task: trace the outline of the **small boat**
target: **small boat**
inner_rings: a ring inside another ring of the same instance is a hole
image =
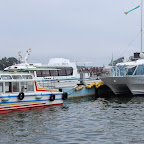
[[[14,110],[27,110],[35,107],[39,108],[57,105],[61,105],[63,104],[63,100],[66,100],[67,98],[67,93],[65,93],[61,92],[56,89],[49,89],[44,87],[40,87],[37,82],[33,77],[33,75],[29,73],[11,72],[0,72],[0,113],[4,113],[13,111]]]

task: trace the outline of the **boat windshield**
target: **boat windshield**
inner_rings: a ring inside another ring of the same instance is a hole
[[[144,65],[138,65],[138,66],[134,75],[144,75]]]
[[[126,68],[127,70],[126,76],[127,75],[134,75],[135,70],[137,66],[131,66]]]
[[[126,65],[124,66],[119,66],[113,67],[113,69],[111,73],[112,76],[122,76],[126,75],[127,70],[126,69],[127,66]]]
[[[126,66],[117,66],[120,72],[120,76],[124,76],[125,75],[127,71],[126,68],[128,66],[124,65]]]

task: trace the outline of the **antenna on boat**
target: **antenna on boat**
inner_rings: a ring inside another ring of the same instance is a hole
[[[30,47],[26,52],[27,52],[27,53],[24,59],[24,62],[27,63],[28,55],[30,55],[31,49]]]
[[[22,62],[22,57],[21,52],[22,51],[18,52],[20,58],[20,62]]]

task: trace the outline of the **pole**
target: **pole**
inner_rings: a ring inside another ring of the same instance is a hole
[[[143,23],[142,18],[143,6],[143,0],[141,0],[141,53],[142,51],[143,43],[142,42],[143,36],[142,31],[143,33],[142,24]]]

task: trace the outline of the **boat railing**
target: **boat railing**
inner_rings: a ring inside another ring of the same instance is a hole
[[[38,83],[40,87],[51,89],[55,88],[56,87],[55,83],[57,82],[53,81],[37,81],[37,83]]]
[[[116,66],[114,66],[112,67],[111,76],[121,76],[120,73],[120,69]]]

